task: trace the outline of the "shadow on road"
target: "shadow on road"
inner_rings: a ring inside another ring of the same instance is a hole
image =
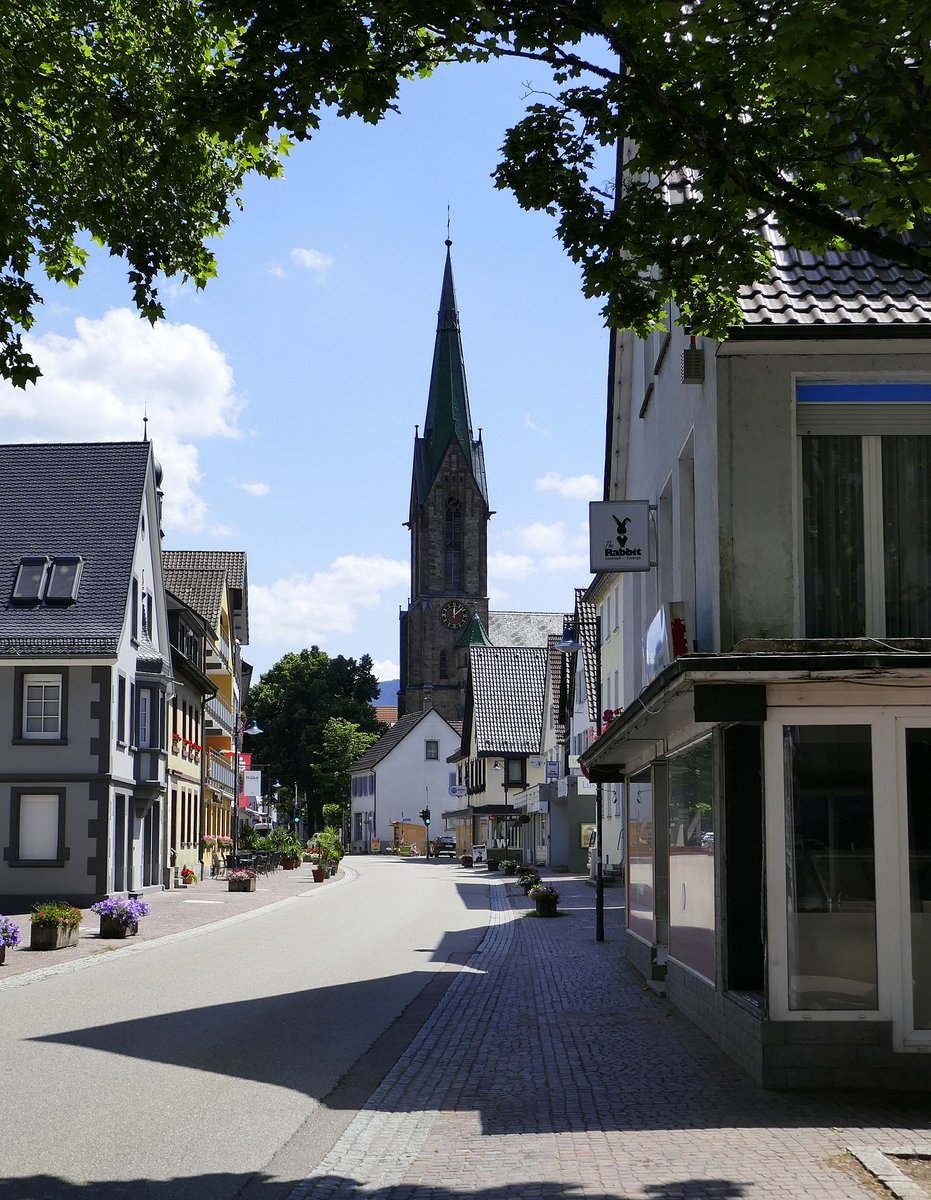
[[[45,1176],[0,1180],[0,1200],[196,1200],[212,1200],[240,1195],[240,1190],[245,1184],[250,1200],[284,1200],[301,1184],[300,1180],[280,1182],[258,1174],[247,1180],[231,1174],[208,1174],[198,1176],[75,1184],[57,1177]],[[502,1200],[502,1188],[457,1190],[431,1184],[422,1187],[408,1184],[372,1190],[350,1178],[337,1175],[316,1176],[302,1193],[309,1200],[315,1195],[327,1196],[327,1200],[389,1200],[396,1195],[408,1200]],[[645,1188],[651,1196],[679,1200],[731,1200],[746,1195],[745,1185],[725,1179],[686,1179]],[[542,1181],[532,1185],[533,1200],[571,1200],[578,1195],[578,1185]],[[618,1193],[603,1193],[601,1200],[626,1200]]]

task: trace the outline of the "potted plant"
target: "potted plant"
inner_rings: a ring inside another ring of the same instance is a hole
[[[316,849],[312,849],[303,857],[310,862],[314,881],[319,883],[326,879],[327,871],[321,850]]]
[[[17,947],[21,941],[21,930],[19,925],[10,918],[0,916],[0,965],[4,963],[7,946],[12,949]]]
[[[534,901],[536,908],[536,915],[542,917],[555,917],[557,913],[557,908],[559,897],[558,891],[553,886],[538,884],[529,889],[528,896]]]
[[[148,904],[138,899],[113,896],[93,904],[90,910],[100,915],[100,938],[124,938],[138,933],[138,923],[141,918],[150,914],[151,910]]]
[[[232,837],[225,835],[218,835],[216,841],[218,849],[223,853],[229,853],[232,849]]]
[[[189,866],[184,866],[181,871],[181,881],[183,886],[190,886],[195,884],[198,882],[196,874]]]
[[[473,865],[473,856],[469,854],[463,854],[460,858],[461,865],[465,868],[471,868]]]
[[[257,872],[249,868],[235,868],[228,873],[228,891],[233,892],[250,892],[256,890]]]
[[[47,901],[35,904],[31,914],[31,925],[30,948],[34,950],[52,950],[77,945],[79,930],[82,914],[80,909],[66,902],[58,901]]]
[[[540,884],[541,880],[539,873],[533,870],[525,870],[518,875],[517,884],[521,887],[525,894],[529,894],[530,889]]]
[[[518,861],[513,859],[505,859],[501,861],[501,868],[504,874],[516,874],[520,865]]]

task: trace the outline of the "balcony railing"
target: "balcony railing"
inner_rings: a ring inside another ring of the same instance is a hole
[[[232,711],[217,697],[213,697],[206,702],[204,713],[205,717],[205,726],[209,732],[221,732],[227,734],[232,734],[234,726],[234,719]]]
[[[222,790],[231,795],[233,794],[234,778],[234,770],[229,761],[219,754],[211,750],[207,764],[207,782],[209,786],[217,790]]]

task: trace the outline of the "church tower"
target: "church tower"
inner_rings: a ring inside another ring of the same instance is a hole
[[[424,433],[415,437],[412,484],[408,527],[411,533],[411,586],[408,607],[400,616],[400,674],[399,715],[415,713],[434,706],[448,721],[462,720],[464,695],[458,664],[457,647],[466,639],[474,614],[488,628],[487,563],[487,524],[490,516],[481,436],[473,437],[450,253],[451,244],[448,240]]]

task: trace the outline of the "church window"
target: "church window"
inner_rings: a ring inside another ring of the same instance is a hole
[[[439,659],[439,674],[441,679],[448,679],[448,659],[446,651],[441,651]]]
[[[461,590],[461,508],[459,499],[451,496],[447,502],[446,514],[445,564],[446,590]]]

